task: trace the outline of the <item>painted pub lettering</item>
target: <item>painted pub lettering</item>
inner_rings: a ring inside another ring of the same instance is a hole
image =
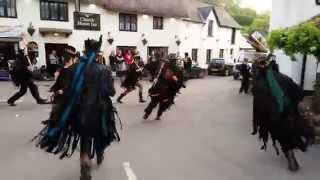
[[[83,30],[98,31],[100,30],[100,15],[98,14],[87,13],[79,12],[75,12],[74,15],[74,28],[79,30]]]

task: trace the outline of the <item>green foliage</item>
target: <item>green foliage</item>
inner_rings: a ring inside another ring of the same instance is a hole
[[[250,34],[256,31],[265,32],[267,33],[269,29],[269,24],[270,20],[269,15],[260,15],[256,17],[252,23],[252,24],[244,28],[244,31],[248,34]]]
[[[224,6],[226,9],[235,20],[243,27],[242,32],[248,34],[250,34],[256,31],[268,32],[269,30],[269,15],[268,13],[262,14],[258,14],[255,10],[248,8],[243,8],[239,6],[239,0],[203,0],[204,2],[213,4],[218,5]]]
[[[295,54],[305,54],[314,55],[320,62],[320,30],[316,25],[314,22],[308,22],[286,29],[280,29],[272,31],[268,39],[268,43],[269,47],[271,50],[278,49],[282,49],[287,55],[292,57]]]

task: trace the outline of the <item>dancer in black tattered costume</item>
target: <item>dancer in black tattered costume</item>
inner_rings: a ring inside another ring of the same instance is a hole
[[[81,175],[80,180],[91,180],[91,160],[96,153],[98,157],[98,164],[101,164],[104,150],[114,141],[119,141],[120,139],[116,128],[116,124],[115,120],[116,112],[112,104],[110,97],[116,93],[113,85],[113,81],[110,70],[105,66],[96,61],[96,54],[99,50],[102,42],[102,37],[100,41],[90,40],[85,41],[85,56],[80,58],[80,62],[72,67],[72,80],[64,95],[65,100],[60,104],[64,107],[58,113],[59,121],[54,121],[47,124],[45,128],[32,140],[37,140],[37,146],[50,153],[59,154],[61,159],[71,156],[80,141],[80,155]]]
[[[155,80],[154,84],[152,86],[149,90],[149,96],[151,97],[151,101],[145,110],[145,114],[143,118],[148,119],[154,108],[156,108],[159,104],[159,108],[158,110],[156,120],[161,120],[161,118],[162,114],[172,106],[175,102],[175,100],[174,102],[176,96],[179,92],[182,87],[185,87],[183,80],[184,80],[183,75],[183,71],[178,68],[175,62],[175,58],[174,57],[170,57],[170,61],[166,61],[162,62],[158,75]]]
[[[18,92],[8,99],[7,103],[11,106],[16,106],[15,102],[27,93],[28,87],[32,95],[39,105],[40,104],[48,104],[48,103],[45,99],[41,98],[39,93],[38,86],[34,83],[32,75],[32,71],[33,61],[35,61],[36,56],[36,52],[27,52],[27,54],[24,53],[24,50],[20,50],[17,56],[17,58],[10,72],[12,80],[16,86],[20,88]]]
[[[140,103],[144,103],[145,101],[143,98],[143,85],[139,82],[141,78],[143,71],[143,62],[138,60],[138,61],[132,63],[128,65],[128,69],[126,73],[125,80],[122,82],[121,87],[124,88],[124,92],[120,94],[121,95],[117,98],[117,102],[121,104],[123,103],[122,100],[124,97],[136,89],[137,86],[139,90],[139,101]]]
[[[299,103],[303,101],[303,91],[292,79],[285,75],[278,72],[273,62],[269,63],[269,57],[261,61],[256,62],[256,66],[253,91],[254,98],[253,107],[253,134],[259,133],[259,137],[264,143],[261,149],[266,150],[269,137],[271,138],[278,155],[279,151],[277,147],[277,143],[281,145],[282,150],[288,161],[288,167],[290,171],[296,171],[299,169],[299,165],[295,157],[294,150],[298,149],[302,151],[306,151],[310,141],[313,139],[314,135],[313,129],[307,124],[299,113],[298,108]]]

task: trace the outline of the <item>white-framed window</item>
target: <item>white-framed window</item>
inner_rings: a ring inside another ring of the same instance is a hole
[[[119,30],[122,31],[137,32],[137,27],[138,29],[137,22],[137,15],[135,14],[130,14],[120,13],[119,16]]]
[[[41,20],[58,21],[68,21],[68,3],[63,0],[40,0],[40,16]]]

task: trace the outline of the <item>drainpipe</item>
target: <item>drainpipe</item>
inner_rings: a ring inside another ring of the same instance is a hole
[[[76,12],[80,12],[80,0],[75,0],[75,10]]]
[[[306,65],[307,59],[307,55],[305,55],[307,54],[303,55],[303,62],[302,67],[301,78],[300,85],[303,90],[304,90],[304,85],[305,77]]]

